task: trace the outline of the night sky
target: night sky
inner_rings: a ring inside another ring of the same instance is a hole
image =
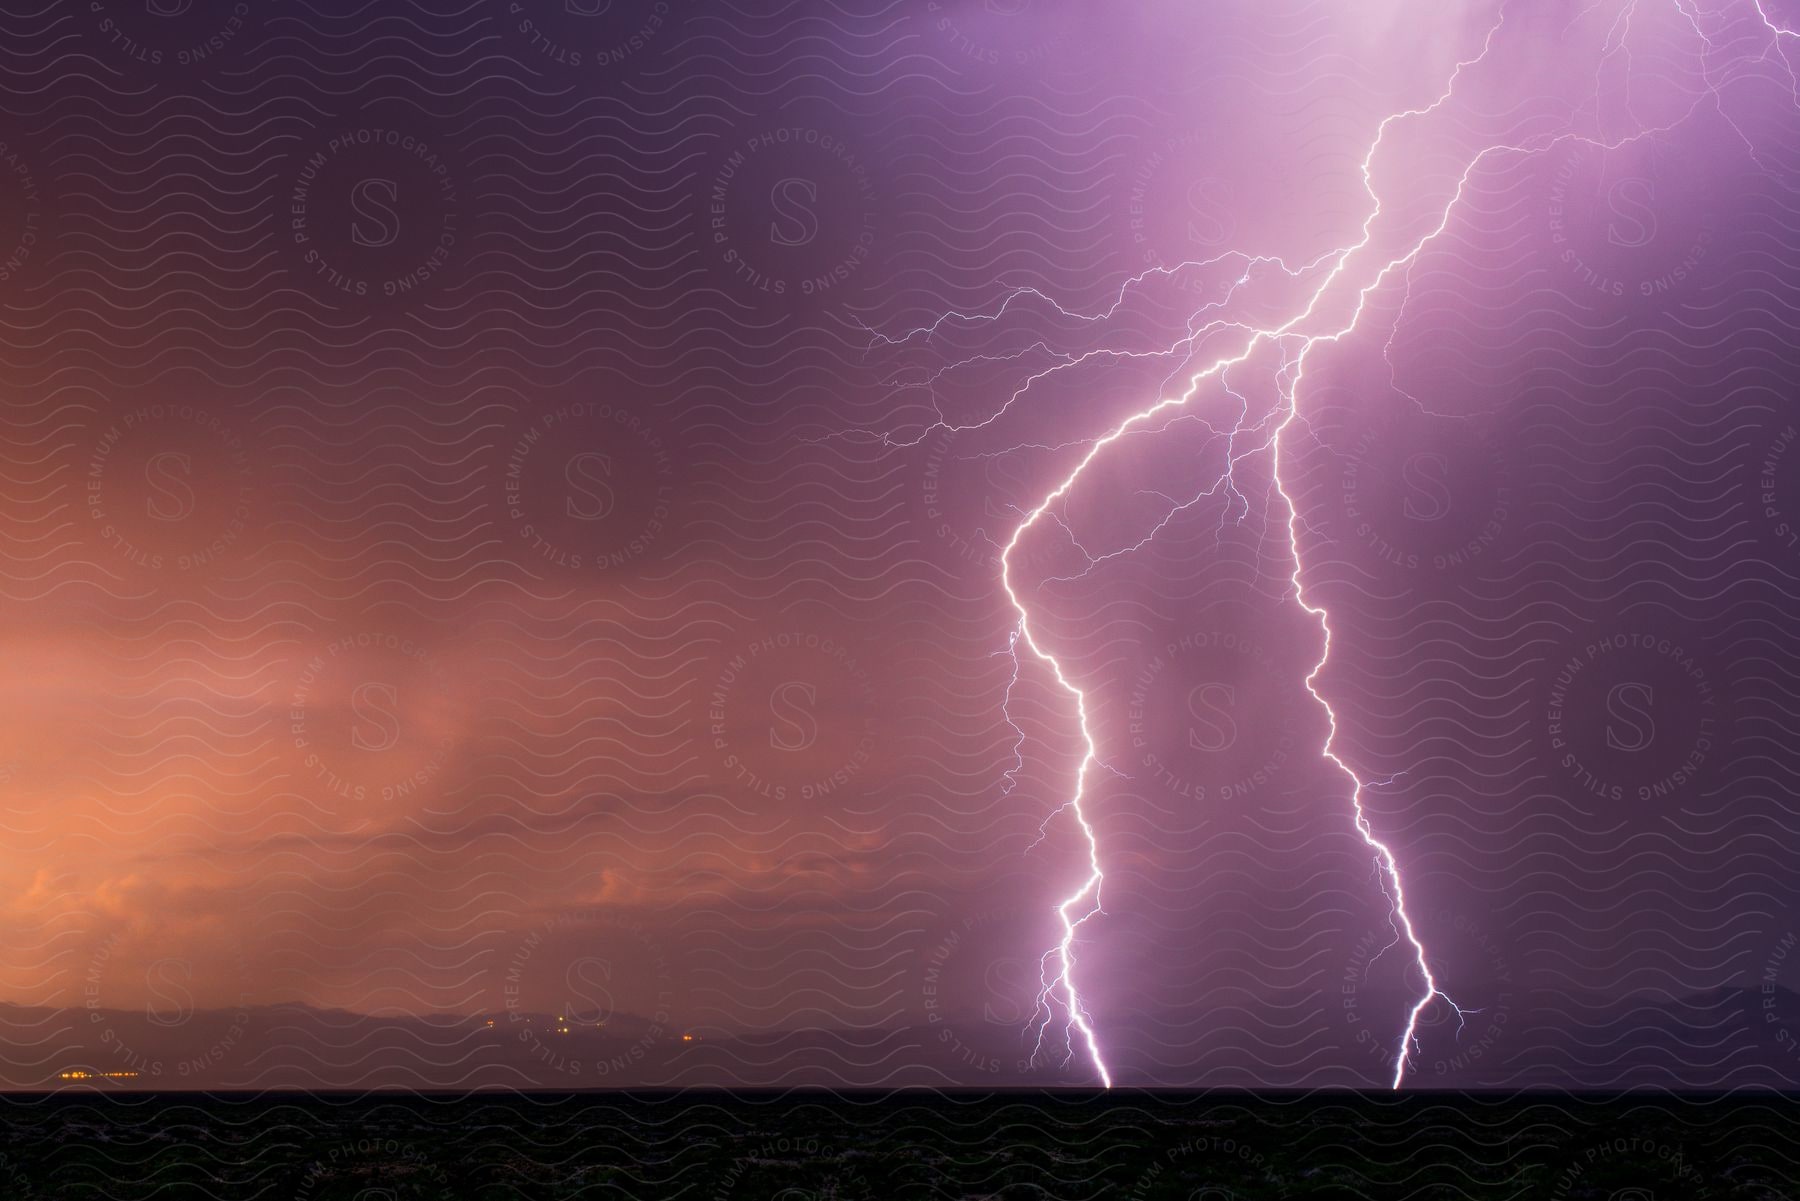
[[[1097,754],[1080,804],[1105,881],[1074,945],[1074,978],[1105,1063],[1120,1084],[1384,1087],[1423,979],[1392,915],[1393,883],[1354,822],[1350,769],[1372,834],[1391,850],[1435,982],[1406,1075],[1412,1085],[1705,1088],[1800,1081],[1800,85],[1800,5],[1752,0],[1473,2],[913,0],[45,0],[0,12],[0,783],[0,1084],[42,1088],[69,1071],[137,1072],[125,1086],[1095,1083],[1094,1059],[1039,981],[1090,852],[1071,800],[1083,747],[1073,698],[1025,644],[1001,574],[1007,540],[1107,434],[1223,356],[1242,359],[1100,451],[1006,557],[1034,638],[1083,694]],[[1306,360],[1247,337],[1305,315]]]

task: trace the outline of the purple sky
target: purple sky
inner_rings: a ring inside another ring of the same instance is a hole
[[[1001,585],[1001,548],[1099,439],[1221,358],[1242,358],[1081,469],[1010,556],[1039,646],[1084,693],[1097,752],[1080,808],[1105,876],[1074,978],[1118,1082],[1276,1086],[1387,1083],[1408,1011],[1424,993],[1312,680],[1374,832],[1392,850],[1440,997],[1421,1010],[1410,1080],[1476,1086],[1791,1083],[1800,1074],[1800,115],[1791,4],[1057,3],[61,4],[0,19],[0,372],[6,383],[0,1009],[5,1084],[52,1084],[67,1069],[138,1070],[140,1084],[1088,1083],[1098,1076],[1063,1007],[1035,1009],[1058,902],[1081,888],[1091,844],[1068,807],[1083,749],[1072,701],[1046,662],[1010,651],[1019,616]],[[1249,332],[1296,322],[1320,343],[1249,343]],[[567,1010],[605,1031],[545,1032],[541,1017]]]

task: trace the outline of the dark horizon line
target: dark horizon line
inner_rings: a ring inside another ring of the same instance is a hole
[[[836,1086],[827,1085],[687,1086],[659,1085],[554,1089],[489,1086],[464,1089],[394,1085],[348,1086],[312,1089],[235,1087],[207,1089],[168,1089],[78,1084],[38,1088],[0,1088],[0,1096],[79,1097],[86,1099],[119,1095],[181,1097],[257,1096],[326,1097],[408,1096],[436,1098],[633,1096],[674,1097],[699,1094],[726,1097],[781,1097],[793,1094],[879,1098],[925,1094],[970,1097],[1054,1094],[1060,1097],[1083,1095],[1097,1099],[1148,1094],[1212,1099],[1221,1097],[1268,1098],[1354,1097],[1367,1099],[1421,1097],[1511,1097],[1529,1101],[1563,1097],[1606,1100],[1644,1101],[1651,1098],[1685,1101],[1800,1099],[1800,1090],[1748,1084],[1727,1089],[1672,1089],[1649,1085],[1622,1089],[1571,1088],[1546,1086],[1456,1088],[1319,1085],[1315,1088],[1120,1084],[1107,1088],[1094,1084],[973,1086],[953,1085]]]

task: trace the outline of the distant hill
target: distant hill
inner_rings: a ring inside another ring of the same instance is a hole
[[[613,1014],[603,1024],[544,1013],[409,1016],[364,1014],[292,1004],[194,1012],[175,1022],[140,1011],[32,1008],[0,1003],[0,1088],[219,1089],[503,1088],[545,1090],[658,1087],[945,1086],[1085,1085],[1093,1082],[1080,1056],[1064,1066],[1056,1054],[1031,1061],[1031,1039],[1023,1028],[964,1018],[923,1027],[803,1029],[726,1033],[684,1030],[632,1014]],[[1585,1004],[1554,996],[1515,997],[1507,1019],[1531,1031],[1495,1040],[1482,1056],[1467,1056],[1472,1035],[1444,1022],[1423,1031],[1415,1085],[1445,1088],[1663,1088],[1800,1087],[1800,995],[1783,987],[1723,987],[1673,1001],[1644,998]],[[1270,1079],[1267,1065],[1224,1060],[1215,1052],[1199,1070],[1175,1064],[1131,1075],[1136,1084],[1249,1087],[1295,1083]],[[1381,1066],[1356,1062],[1328,1041],[1319,1054],[1331,1074],[1311,1083],[1375,1084]],[[1154,1062],[1152,1050],[1139,1049],[1128,1026],[1110,1033],[1116,1063]]]

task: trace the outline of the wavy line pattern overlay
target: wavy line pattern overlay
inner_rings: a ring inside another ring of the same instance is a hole
[[[1386,1188],[1405,1147],[1429,1144],[1453,1166],[1415,1191],[1508,1180],[1517,1197],[1733,1193],[1728,1141],[1779,1179],[1796,1154],[1762,1091],[1800,1087],[1800,348],[1800,4],[1785,0],[1079,2],[1046,0],[19,0],[0,8],[0,652],[0,907],[0,1079],[21,1138],[0,1146],[8,1196],[186,1178],[158,1157],[191,1116],[244,1196],[431,1187],[451,1122],[481,1131],[460,1152],[500,1190],[612,1184],[634,1196],[775,1195],[793,1148],[844,1197],[882,1188],[844,1112],[931,1129],[947,1165],[902,1182],[929,1195],[1211,1196],[1286,1183],[1262,1145],[1308,1140],[1327,1111],[1364,1135],[1322,1152],[1351,1190]],[[350,1149],[314,1174],[282,1148],[280,1109],[152,1107],[139,1091],[406,1090],[392,1112],[300,1107]],[[1407,1085],[1492,1092],[1460,1112],[1419,1099],[1220,1103],[1219,1131],[1192,1131],[1151,1089],[1384,1089],[1400,1054]],[[578,1115],[510,1095],[430,1102],[413,1090],[876,1089],[814,1098],[643,1094]],[[1108,1132],[998,1094],[933,1104],[897,1090],[1097,1085],[1106,1073]],[[93,1155],[39,1154],[106,1111],[132,1133]],[[1599,1119],[1639,1107],[1649,1156],[1607,1149]],[[1168,1151],[1152,1181],[1119,1156],[1131,1138]],[[1559,1127],[1527,1152],[1499,1136],[1510,1122]],[[1757,1091],[1713,1113],[1663,1094]],[[399,1149],[355,1149],[390,1121]]]

